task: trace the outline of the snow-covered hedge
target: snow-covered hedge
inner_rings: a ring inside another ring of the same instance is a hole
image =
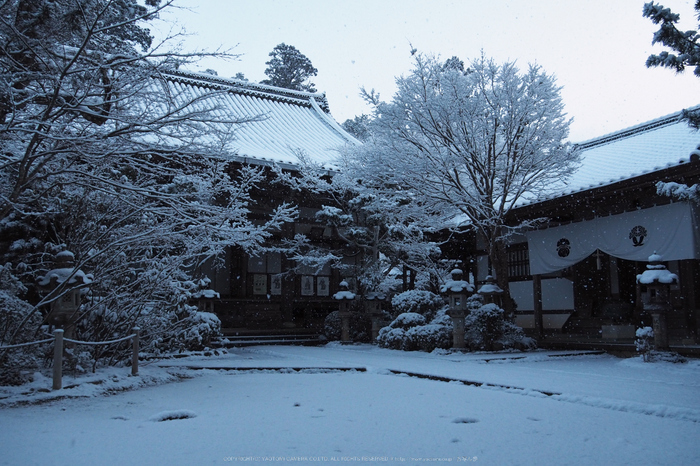
[[[391,328],[399,328],[403,330],[407,330],[414,327],[424,325],[426,324],[426,320],[424,316],[420,314],[412,312],[407,312],[405,313],[399,314],[396,318],[390,325]]]
[[[432,351],[436,349],[450,349],[453,344],[453,327],[452,320],[447,314],[448,307],[444,306],[434,314],[433,319],[428,322],[423,315],[415,312],[408,312],[400,314],[390,325],[381,329],[377,339],[378,345],[386,348],[410,351]],[[467,347],[473,350],[494,350],[506,348],[529,349],[535,346],[534,340],[525,336],[521,328],[506,320],[503,309],[494,304],[484,304],[481,295],[473,295],[467,302],[468,313],[465,319],[465,340]],[[409,299],[405,302],[417,302]]]
[[[44,337],[36,338],[33,330],[38,328],[42,320],[42,315],[38,312],[21,297],[28,290],[12,273],[10,264],[0,265],[0,346],[9,344],[14,336],[14,343],[32,342]],[[39,367],[43,351],[48,350],[46,345],[39,346],[29,346],[0,352],[0,385],[18,385],[25,382],[22,373]]]
[[[392,299],[392,306],[395,314],[410,313],[415,313],[423,315],[428,321],[432,320],[439,309],[444,306],[444,301],[442,297],[431,292],[423,290],[409,290],[396,295]]]
[[[505,319],[505,311],[494,304],[483,304],[483,299],[481,295],[475,294],[468,299],[467,305],[469,312],[465,319],[465,343],[470,349],[491,351],[506,348],[528,349],[535,347],[535,341],[525,335],[521,328]]]
[[[451,324],[445,325],[444,309],[438,313],[434,320],[428,323],[421,314],[409,312],[400,314],[390,325],[381,329],[377,338],[380,347],[410,351],[420,350],[429,352],[439,348],[447,349],[451,346],[452,336]]]
[[[405,332],[405,336],[404,349],[409,351],[414,350],[418,350],[430,352],[436,349],[449,349],[452,345],[452,330],[451,326],[431,323],[425,325],[414,327]]]

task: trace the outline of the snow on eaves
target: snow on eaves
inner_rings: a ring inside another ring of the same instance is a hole
[[[681,120],[681,111],[651,121],[580,143],[574,145],[581,151],[581,165],[567,181],[554,186],[545,199],[521,203],[520,206],[579,192],[608,185],[688,162],[692,152],[697,150],[700,143],[700,133],[690,128],[686,122]],[[700,109],[695,107],[689,110]]]
[[[200,98],[213,91],[218,92],[219,116],[223,120],[253,120],[235,126],[233,146],[238,160],[249,163],[294,165],[298,163],[297,153],[304,152],[313,162],[332,167],[339,148],[349,144],[360,144],[355,138],[344,130],[330,115],[325,94],[308,93],[208,75],[178,71],[164,76],[172,92],[186,99]]]

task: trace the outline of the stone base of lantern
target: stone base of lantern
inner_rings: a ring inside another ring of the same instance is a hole
[[[665,313],[657,313],[652,314],[654,337],[654,344],[656,349],[664,351],[669,349],[668,333],[667,328],[666,317]]]
[[[453,349],[457,349],[461,350],[466,348],[465,339],[465,312],[461,310],[459,311],[451,310],[446,314],[452,319],[453,327]]]
[[[379,331],[382,327],[382,314],[370,314],[371,324],[371,340],[376,341]]]
[[[350,322],[351,312],[339,312],[339,316],[341,320],[341,343],[351,343],[350,332]]]

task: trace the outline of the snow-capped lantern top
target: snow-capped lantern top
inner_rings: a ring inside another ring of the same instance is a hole
[[[47,321],[52,325],[66,325],[72,323],[77,317],[77,312],[81,304],[81,297],[82,289],[93,282],[92,274],[86,274],[81,270],[75,270],[75,258],[73,253],[69,251],[62,251],[55,255],[54,260],[56,267],[45,275],[37,278],[38,285],[48,291],[50,297],[54,290],[59,289],[58,296],[51,301],[51,311],[47,317]],[[58,289],[65,284],[65,288]]]
[[[73,253],[67,250],[65,250],[56,254],[54,258],[56,268],[50,271],[44,276],[37,277],[38,285],[43,288],[54,289],[60,285],[65,283],[71,286],[78,286],[91,284],[93,280],[93,274],[86,274],[81,270],[75,270],[75,257]]]
[[[206,275],[197,282],[197,286],[198,290],[192,293],[192,299],[220,299],[220,294],[214,290],[210,289],[211,281]]]
[[[209,289],[204,289],[196,292],[192,294],[192,298],[195,299],[216,299],[220,298],[220,294],[217,292],[213,290]]]
[[[350,291],[349,290],[349,284],[344,280],[339,283],[339,291],[333,295],[333,298],[337,300],[352,300],[356,298],[356,294]]]
[[[448,294],[450,313],[461,313],[462,317],[466,308],[467,294],[474,292],[474,286],[470,283],[462,279],[462,270],[456,268],[451,271],[452,279],[447,281],[444,285],[441,286],[440,291]]]
[[[474,286],[470,283],[462,279],[463,273],[461,269],[456,268],[451,271],[452,279],[446,281],[444,285],[442,285],[440,289],[441,293],[463,293],[470,292],[470,293],[474,291]]]
[[[662,262],[662,257],[654,252],[648,259],[649,262],[646,267],[647,269],[641,274],[637,275],[637,283],[645,285],[656,284],[674,284],[678,283],[678,276],[668,270]]]
[[[365,300],[372,301],[381,301],[386,300],[386,294],[381,292],[367,292],[364,296]]]
[[[489,275],[485,278],[485,282],[479,289],[477,293],[484,297],[484,302],[487,304],[494,304],[501,308],[502,304],[502,298],[503,290],[497,285],[495,280],[493,276]]]
[[[386,294],[382,292],[366,292],[364,296],[364,305],[366,313],[372,316],[378,316],[382,311],[382,305],[386,298]],[[376,338],[376,335],[373,336]]]
[[[489,275],[485,278],[485,283],[481,286],[477,292],[478,293],[484,296],[490,296],[500,294],[504,291],[497,285],[493,276]]]
[[[75,256],[70,250],[65,250],[60,252],[55,255],[55,262],[62,264],[66,264],[66,266],[70,266],[74,265],[75,260]]]
[[[654,265],[654,266],[658,267],[659,265],[663,266],[663,264],[661,264],[662,258],[663,257],[655,252],[653,254],[648,257],[648,260],[649,264],[646,268],[651,268],[650,266]]]
[[[220,299],[220,294],[214,290],[210,289],[211,280],[206,276],[199,280],[197,284],[198,290],[192,293],[191,298],[192,300],[196,300],[196,304],[200,312],[214,312],[214,300]]]

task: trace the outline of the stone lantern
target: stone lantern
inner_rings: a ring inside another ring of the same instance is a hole
[[[382,305],[386,299],[386,295],[379,292],[369,292],[365,294],[364,299],[365,312],[370,316],[372,326],[371,329],[371,335],[372,341],[376,340],[380,329],[382,314]]]
[[[670,285],[678,283],[678,276],[666,269],[665,265],[662,264],[662,257],[654,252],[648,259],[647,269],[641,274],[637,275],[637,283],[647,288],[642,294],[643,310],[652,315],[654,335],[654,342],[657,349],[665,350],[669,347],[666,319],[666,314],[671,310],[670,299]]]
[[[485,283],[478,289],[477,293],[483,296],[485,304],[495,304],[500,307],[502,307],[502,298],[503,290],[497,285],[495,280],[493,276],[489,275],[485,278]]]
[[[193,293],[191,298],[193,302],[197,307],[199,311],[204,312],[214,313],[214,301],[220,298],[220,294],[213,290],[209,289],[211,281],[207,276],[199,281],[198,286],[199,290]]]
[[[447,315],[453,320],[453,348],[458,349],[465,349],[465,340],[464,336],[465,330],[465,319],[467,307],[467,299],[469,295],[474,292],[474,288],[472,284],[462,279],[462,271],[459,269],[454,269],[451,273],[452,279],[447,281],[441,288],[441,292],[447,294],[449,299],[449,308]]]
[[[54,258],[55,268],[42,277],[38,277],[38,284],[40,288],[48,292],[49,296],[57,292],[60,296],[51,302],[51,309],[46,321],[51,325],[63,327],[67,338],[73,337],[74,324],[77,317],[77,312],[80,306],[82,290],[93,282],[93,276],[75,268],[75,259],[73,253],[67,250],[59,253]]]
[[[339,283],[339,291],[333,295],[334,299],[338,300],[339,306],[339,316],[341,319],[342,326],[341,335],[341,341],[345,343],[350,342],[350,320],[351,312],[350,310],[352,301],[354,300],[356,296],[354,292],[349,291],[349,284],[344,280]]]

